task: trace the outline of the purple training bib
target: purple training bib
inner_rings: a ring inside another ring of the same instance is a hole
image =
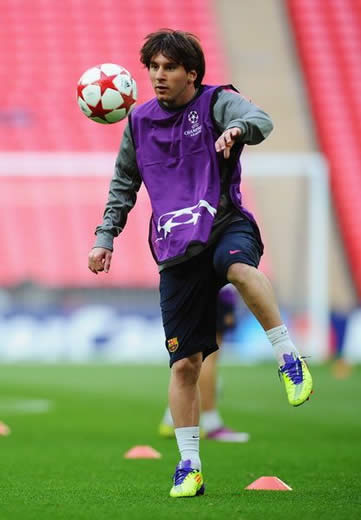
[[[202,86],[202,93],[198,96],[183,109],[168,111],[160,105],[156,98],[134,109],[130,116],[130,122],[135,148],[138,167],[151,201],[152,211],[149,240],[154,257],[159,264],[184,254],[190,242],[206,243],[210,234],[220,198],[220,175],[219,160],[214,145],[219,135],[212,118],[212,102],[216,90],[224,87],[214,86]],[[230,178],[230,195],[234,205],[243,211],[239,187],[241,171],[239,160]]]

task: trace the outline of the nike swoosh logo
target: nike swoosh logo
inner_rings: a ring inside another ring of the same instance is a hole
[[[230,250],[229,253],[230,254],[232,255],[236,253],[241,252],[241,250]]]
[[[192,438],[195,439],[199,439],[199,436],[194,436],[193,434]]]

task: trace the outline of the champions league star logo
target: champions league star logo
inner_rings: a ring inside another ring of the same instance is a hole
[[[188,121],[192,124],[196,124],[198,122],[199,118],[197,111],[191,111],[188,115]]]
[[[159,234],[163,229],[164,233],[164,239],[171,233],[173,228],[182,225],[187,225],[192,224],[195,226],[201,216],[200,208],[206,208],[207,211],[214,217],[217,211],[217,210],[210,205],[207,201],[201,199],[197,205],[190,207],[184,208],[174,211],[166,213],[160,216],[158,220],[157,230]],[[162,238],[158,238],[157,240],[162,240]]]
[[[192,127],[184,131],[184,135],[187,137],[194,137],[200,134],[202,130],[202,125],[199,121],[199,115],[197,111],[194,110],[189,112],[188,116],[188,120]]]

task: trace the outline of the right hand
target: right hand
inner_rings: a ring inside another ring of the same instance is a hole
[[[223,152],[224,158],[227,159],[230,157],[230,151],[237,139],[239,139],[242,134],[241,129],[237,127],[233,127],[224,131],[218,139],[216,140],[215,145],[216,152]]]
[[[98,272],[104,271],[105,273],[109,273],[111,263],[112,255],[112,251],[101,247],[95,247],[89,252],[88,259],[88,267],[94,274],[98,274]]]

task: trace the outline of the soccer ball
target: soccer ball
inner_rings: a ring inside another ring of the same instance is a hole
[[[90,119],[99,123],[106,124],[110,124],[118,122],[126,118],[135,105],[137,97],[137,88],[136,83],[129,72],[122,66],[110,63],[105,63],[88,69],[81,77],[78,83],[77,90],[77,101],[82,112]]]

